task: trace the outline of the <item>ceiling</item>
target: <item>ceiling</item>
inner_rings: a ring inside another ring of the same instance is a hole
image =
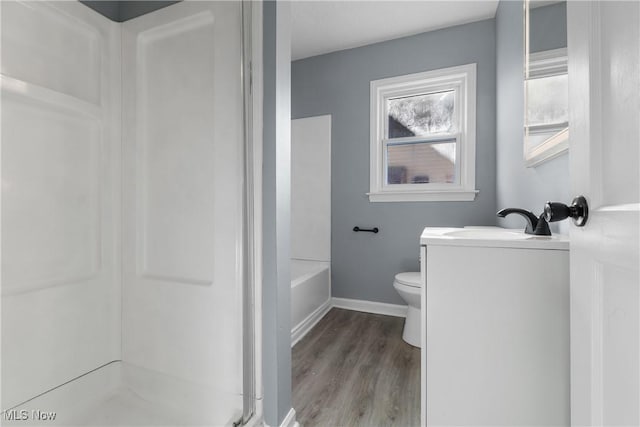
[[[294,60],[361,46],[451,26],[487,19],[494,17],[498,4],[498,0],[466,0],[375,1],[371,0],[363,1],[350,0],[346,1],[322,0],[324,1],[292,1],[292,59]]]

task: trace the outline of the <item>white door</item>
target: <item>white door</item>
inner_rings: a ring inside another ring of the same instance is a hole
[[[584,228],[571,227],[571,413],[573,425],[640,425],[640,284],[639,264],[640,226],[640,177],[639,173],[640,143],[640,1],[625,2],[568,2],[569,70],[570,79],[571,167],[572,192],[586,195],[590,206],[590,216]]]
[[[226,425],[238,419],[242,410],[242,188],[243,178],[242,155],[241,30],[241,2],[185,1],[124,23],[122,36],[123,56],[123,213],[123,313],[122,358],[125,363],[180,380],[183,388],[162,397],[170,401],[182,394],[192,395],[186,402],[196,423],[207,425]]]

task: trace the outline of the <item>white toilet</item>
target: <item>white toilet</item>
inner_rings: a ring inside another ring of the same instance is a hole
[[[421,272],[404,272],[396,274],[393,286],[408,305],[408,309],[402,337],[408,344],[421,348],[420,326],[421,294]]]

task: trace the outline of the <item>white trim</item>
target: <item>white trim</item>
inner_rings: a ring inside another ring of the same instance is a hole
[[[379,314],[397,317],[406,317],[407,311],[407,306],[370,301],[332,297],[332,307],[375,314]]]
[[[250,420],[256,420],[259,424],[263,424],[263,399],[262,350],[262,236],[262,220],[263,216],[262,199],[263,128],[263,2],[250,1],[252,10],[251,41],[252,67],[251,71],[252,91],[252,122],[253,160],[253,193],[254,197],[253,204],[253,233],[254,251],[253,255],[255,264],[253,269],[254,291],[254,368],[255,381],[254,388],[256,400],[255,411]]]
[[[280,427],[300,427],[300,425],[296,420],[296,413],[295,411],[292,407],[283,421],[280,425]]]
[[[420,357],[421,369],[420,373],[421,379],[420,416],[420,426],[426,426],[427,420],[427,389],[426,384],[427,372],[426,353],[427,345],[426,328],[427,322],[426,309],[427,305],[426,294],[427,287],[426,286],[427,250],[427,246],[421,243],[420,250],[420,267],[422,290],[420,299],[421,303],[420,318],[421,342],[421,353]]]
[[[473,201],[478,193],[478,190],[466,191],[453,190],[449,191],[445,190],[433,191],[406,191],[367,193],[370,202],[409,202],[432,201]]]
[[[297,325],[292,328],[291,335],[291,347],[293,347],[329,312],[332,307],[332,301],[330,297],[329,299],[315,310],[301,322]]]
[[[296,420],[296,416],[295,418],[296,413],[294,409],[292,407],[286,416],[283,420],[279,427],[300,427],[300,425]],[[268,427],[268,426],[265,422],[265,426],[266,426]]]
[[[475,150],[476,128],[476,63],[371,81],[370,86],[370,190],[368,194],[370,202],[421,201],[469,201],[474,199],[477,192],[475,188]],[[385,108],[385,100],[390,97],[408,95],[424,91],[452,89],[458,91],[455,111],[459,124],[458,134],[438,136],[455,138],[457,143],[456,166],[458,182],[454,184],[436,184],[386,185],[385,172],[385,154],[386,122],[382,116]],[[390,196],[393,194],[402,194],[397,197]],[[407,186],[412,189],[407,192]],[[448,193],[455,193],[450,197]]]
[[[549,76],[555,74],[566,74],[568,71],[568,54],[567,48],[561,48],[555,49],[531,53],[529,55],[529,66],[525,71],[527,74],[527,78],[533,78],[543,76]]]
[[[542,143],[531,149],[525,154],[525,163],[526,167],[534,167],[548,160],[550,160],[567,152],[569,148],[569,128],[567,127],[547,139]]]

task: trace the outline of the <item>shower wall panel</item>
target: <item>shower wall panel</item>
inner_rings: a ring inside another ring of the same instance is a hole
[[[242,145],[241,46],[241,2],[183,2],[127,22],[123,26],[124,199],[123,284],[123,360],[129,364],[186,381],[211,397],[201,410],[231,417],[241,410],[242,348],[241,264],[242,248]],[[164,396],[171,401],[170,389]]]
[[[331,115],[324,115],[291,120],[291,258],[296,259],[319,261],[331,261]]]
[[[120,95],[120,35],[117,25],[76,2],[13,2],[2,2],[2,55],[1,59],[2,119],[2,410],[11,407],[120,357],[120,128],[119,117]]]

